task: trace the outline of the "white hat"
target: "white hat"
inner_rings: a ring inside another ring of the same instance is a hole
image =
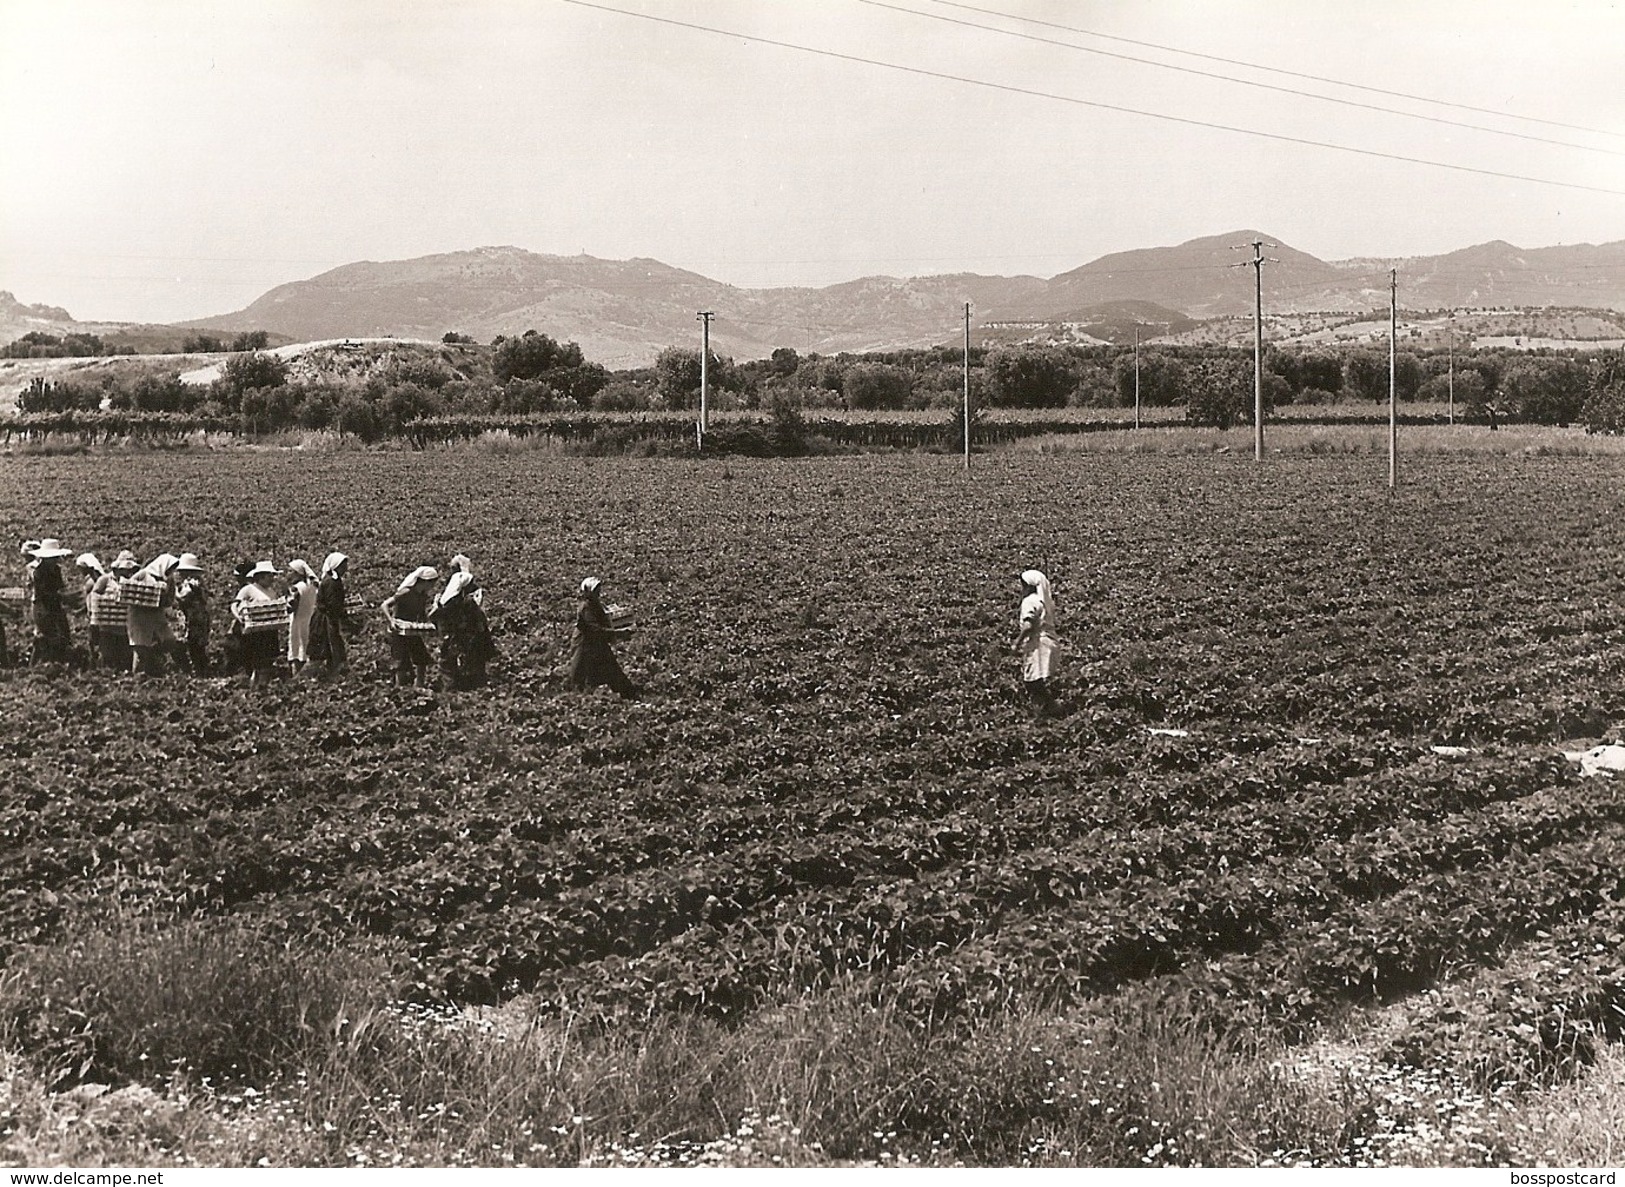
[[[582,581],[579,588],[579,595],[583,597],[589,596],[594,593],[600,588],[602,583],[597,577],[589,576]]]
[[[71,555],[71,549],[63,548],[59,539],[47,538],[40,542],[31,554],[38,559],[49,559],[65,557]]]
[[[194,572],[199,573],[203,572],[197,556],[191,553],[182,553],[175,567],[175,572]]]
[[[273,576],[279,572],[269,560],[262,560],[255,564],[246,575],[247,579],[251,581],[260,576]]]

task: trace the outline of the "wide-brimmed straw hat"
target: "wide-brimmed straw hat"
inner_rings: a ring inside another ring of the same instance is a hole
[[[128,550],[122,550],[108,567],[111,571],[134,570],[140,567],[138,560],[133,553]]]
[[[175,572],[189,572],[202,573],[203,570],[196,555],[191,553],[182,553],[175,567]]]
[[[53,538],[46,538],[34,549],[31,555],[38,559],[54,559],[72,555],[71,550],[62,546],[60,540]]]
[[[245,576],[251,581],[260,576],[274,576],[279,572],[270,561],[264,560],[256,563]]]

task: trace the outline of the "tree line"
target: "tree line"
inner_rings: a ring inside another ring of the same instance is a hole
[[[300,373],[273,353],[243,349],[225,362],[219,379],[207,385],[184,385],[177,374],[146,373],[35,381],[18,399],[21,413],[109,410],[138,413],[189,413],[254,435],[295,429],[332,430],[370,440],[406,434],[412,422],[435,418],[640,411],[686,411],[698,407],[700,381],[699,351],[673,346],[662,351],[652,366],[613,372],[585,358],[580,346],[533,330],[477,348],[462,335],[448,333],[438,353],[376,348],[352,374]],[[1210,346],[1142,346],[1137,363],[1132,349],[1107,345],[972,347],[970,365],[971,398],[975,408],[1047,409],[1128,406],[1138,400],[1147,408],[1185,407],[1188,422],[1223,427],[1251,421],[1255,393],[1251,350]],[[954,410],[963,402],[964,358],[957,345],[828,356],[780,348],[767,358],[740,362],[713,353],[706,367],[712,409]],[[1588,355],[1500,350],[1399,352],[1394,363],[1399,400],[1443,404],[1452,388],[1459,414],[1545,424],[1581,423],[1612,432],[1620,382],[1620,352]],[[1265,355],[1264,396],[1267,411],[1286,405],[1376,404],[1388,399],[1389,362],[1386,350],[1331,351],[1272,348]]]

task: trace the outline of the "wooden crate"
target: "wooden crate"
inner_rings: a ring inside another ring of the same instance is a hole
[[[437,628],[433,623],[396,619],[389,625],[390,634],[406,637],[425,637],[437,635]]]
[[[94,596],[90,599],[89,610],[89,620],[92,627],[122,629],[127,627],[128,616],[127,607],[115,591]]]
[[[243,629],[245,633],[278,630],[287,622],[289,616],[287,602],[283,599],[277,599],[272,601],[243,603],[242,610]]]
[[[23,588],[19,586],[17,587],[0,587],[0,601],[13,602],[22,602],[25,598],[25,592]]]
[[[166,587],[165,583],[149,579],[133,578],[120,579],[120,597],[126,606],[139,608],[156,609],[161,605],[163,593]]]
[[[612,629],[622,629],[634,626],[635,616],[631,607],[619,605],[611,605],[606,607],[606,612],[609,618]]]

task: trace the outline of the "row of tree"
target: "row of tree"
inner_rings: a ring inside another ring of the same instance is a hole
[[[102,375],[96,380],[36,381],[18,402],[23,412],[112,410],[201,414],[216,419],[237,419],[249,432],[334,428],[369,438],[398,432],[415,418],[695,408],[702,378],[698,351],[669,346],[651,367],[613,373],[585,359],[579,345],[532,331],[491,344],[488,377],[451,365],[452,357],[401,352],[362,378],[293,382],[287,364],[268,352],[234,353],[213,385],[185,385],[176,374]],[[971,399],[976,407],[1041,408],[1126,406],[1138,398],[1147,408],[1185,406],[1192,422],[1221,425],[1251,420],[1254,393],[1252,352],[1216,347],[1156,347],[1133,351],[1108,346],[972,348]],[[767,358],[740,363],[712,354],[706,376],[714,408],[842,408],[860,411],[958,407],[963,398],[964,360],[958,347],[827,357],[781,348]],[[1462,413],[1555,424],[1577,423],[1618,372],[1618,353],[1588,357],[1483,350],[1455,354],[1402,352],[1396,357],[1395,378],[1400,400],[1443,403],[1451,392]],[[1276,349],[1266,353],[1265,408],[1297,403],[1381,402],[1388,394],[1389,360],[1386,351],[1329,352]]]

